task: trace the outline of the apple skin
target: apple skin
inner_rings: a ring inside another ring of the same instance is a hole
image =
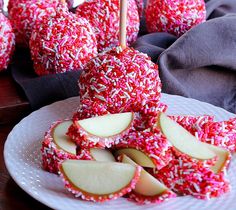
[[[139,179],[141,172],[141,167],[139,166],[137,166],[133,177],[129,184],[125,186],[120,190],[111,194],[100,195],[92,194],[89,193],[82,190],[77,187],[69,180],[64,171],[62,167],[62,163],[61,161],[59,168],[60,172],[60,176],[65,184],[65,186],[71,193],[75,195],[75,197],[79,197],[83,200],[91,201],[96,202],[102,203],[103,202],[116,199],[123,196],[128,193],[133,189],[135,188],[135,186]]]
[[[72,137],[72,138],[80,148],[86,148],[84,149],[93,148],[110,148],[116,144],[118,144],[121,139],[125,136],[133,129],[133,125],[135,120],[135,115],[132,111],[132,118],[127,128],[120,133],[115,135],[106,137],[102,137],[96,136],[88,132],[76,121],[73,122],[73,128],[68,128],[72,130],[72,133],[69,132],[68,135]]]
[[[43,169],[51,173],[53,173],[58,174],[59,170],[59,162],[64,160],[71,159],[80,159],[80,157],[75,154],[74,154],[67,152],[58,146],[55,142],[53,138],[53,134],[54,130],[57,126],[63,122],[68,121],[70,120],[59,120],[61,121],[57,121],[52,124],[49,129],[45,134],[42,144],[41,150],[42,154],[42,165]],[[76,144],[75,147],[76,149]]]

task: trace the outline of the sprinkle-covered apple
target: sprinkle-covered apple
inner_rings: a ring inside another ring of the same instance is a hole
[[[74,121],[72,126],[69,129],[67,133],[76,144],[82,148],[86,149],[95,147],[98,148],[109,148],[119,143],[120,140],[133,129],[133,125],[135,117],[134,112],[125,112],[127,113],[109,114],[105,115],[86,119],[82,120]]]
[[[138,164],[143,167],[148,167],[160,169],[168,164],[172,159],[171,145],[166,138],[167,137],[164,137],[160,131],[156,130],[155,132],[150,132],[152,131],[144,130],[146,131],[137,132],[139,131],[130,132],[125,138],[121,139],[119,143],[115,145],[115,149],[117,150],[116,154],[118,155],[125,154],[131,158]]]
[[[58,7],[55,15],[50,17],[45,16],[40,23],[36,25],[31,35],[30,42],[30,46],[31,56],[34,63],[34,70],[39,76],[51,74],[62,73],[69,71],[73,71],[82,69],[87,62],[92,58],[97,55],[97,42],[91,26],[87,20],[83,18],[79,18],[73,14],[64,9],[64,7]]]
[[[80,17],[86,18],[89,21],[93,28],[98,42],[98,51],[101,52],[110,48],[117,46],[119,43],[119,19],[120,17],[119,12],[120,4],[120,0],[86,0],[85,2],[79,5],[76,9],[76,14]],[[128,0],[127,21],[127,43],[130,44],[136,40],[138,35],[140,22],[139,17],[137,5],[135,0]]]
[[[41,149],[42,155],[42,165],[45,170],[57,174],[59,169],[59,162],[69,159],[91,160],[102,161],[115,161],[113,156],[108,150],[102,149],[92,148],[83,152],[77,153],[77,146],[66,134],[68,129],[72,124],[72,120],[65,120],[61,121],[57,121],[52,124],[50,128],[46,133],[43,140]]]
[[[0,11],[0,51],[0,71],[5,70],[10,62],[11,58],[15,48],[15,35],[14,35],[12,27],[7,17],[5,17],[3,13]]]
[[[161,183],[154,177],[149,173],[142,168],[141,171],[140,177],[134,188],[128,195],[129,198],[141,204],[156,203],[160,203],[166,201],[171,198],[176,197],[176,194],[170,190],[164,185]],[[119,156],[119,161],[130,164],[134,166],[138,165],[131,159],[127,156],[123,154],[123,155]]]
[[[170,189],[177,193],[181,195],[191,195],[197,198],[202,199],[209,199],[214,197],[218,197],[230,190],[230,185],[224,174],[225,173],[221,173],[215,174],[211,169],[204,166],[201,161],[196,162],[192,162],[191,163],[189,159],[185,159],[182,155],[182,157],[177,157],[174,159],[166,166],[159,171],[155,170],[153,175]]]
[[[113,114],[123,112],[138,112],[147,117],[156,116],[159,110],[159,106],[161,87],[161,83],[158,72],[158,66],[152,62],[148,56],[133,49],[128,47],[124,49],[120,47],[116,47],[104,53],[102,53],[88,62],[79,79],[79,83],[81,102],[81,109],[76,112],[74,116],[74,120],[82,119],[86,117],[91,117],[95,116],[99,113],[107,112]],[[91,101],[99,106],[90,109],[90,104],[83,104],[84,100]]]
[[[100,162],[96,161],[76,160],[67,160],[61,163],[60,169],[60,173],[65,183],[65,187],[77,197],[81,197],[83,200],[87,200],[97,202],[104,202],[104,201],[116,199],[131,191],[135,186],[139,179],[141,171],[141,167],[123,163],[113,162]]]
[[[155,32],[168,32],[177,36],[180,36],[189,30],[193,27],[205,21],[206,19],[206,11],[205,4],[204,0],[148,0],[145,13],[146,17],[146,22],[147,28],[150,33]]]
[[[19,0],[16,2],[20,1],[17,3],[12,4],[9,9],[9,18],[13,27],[15,35],[16,35],[16,44],[22,46],[28,47],[31,34],[36,24],[36,22],[38,22],[42,21],[43,17],[48,16],[53,16],[56,14],[56,10],[59,5],[63,6],[60,2],[60,0],[34,0],[30,1]]]
[[[160,113],[157,124],[161,131],[164,135],[170,142],[173,146],[173,149],[176,150],[176,154],[178,154],[182,153],[187,155],[195,159],[202,160],[210,160],[214,158],[215,158],[216,154],[213,152],[207,147],[204,144],[197,140],[195,136],[194,136],[181,126],[170,118],[165,114],[164,113]]]

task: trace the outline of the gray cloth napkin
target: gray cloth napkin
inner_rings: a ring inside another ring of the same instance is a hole
[[[140,36],[133,46],[138,50],[146,53],[151,57],[153,61],[159,63],[159,69],[163,87],[163,92],[171,94],[175,94],[193,98],[213,104],[224,108],[232,112],[236,113],[236,4],[235,0],[210,0],[206,2],[208,21],[195,27],[179,38],[167,33],[158,33],[146,34],[145,20],[142,20],[142,24],[140,30]],[[33,109],[36,109],[51,102],[73,96],[78,94],[77,80],[80,74],[79,72],[71,72],[64,74],[53,75],[38,77],[33,73],[32,64],[24,61],[29,58],[18,52],[11,68],[13,77],[20,85],[28,98]]]
[[[212,0],[207,2],[207,13],[208,21],[193,28],[178,39],[174,36],[166,33],[154,33],[141,36],[134,44],[135,48],[149,55],[153,61],[158,63],[160,74],[163,86],[163,92],[193,98],[213,104],[224,108],[232,112],[236,113],[236,12],[236,4],[235,0]]]

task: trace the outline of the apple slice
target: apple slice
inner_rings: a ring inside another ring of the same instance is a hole
[[[164,113],[160,113],[157,124],[163,133],[173,146],[175,149],[193,158],[200,160],[206,160],[213,159],[216,155],[215,153],[204,144],[201,142],[197,140],[197,138],[190,133],[180,125],[171,119],[165,114]]]
[[[119,149],[115,152],[115,156],[119,156],[123,154],[127,155],[129,157],[139,165],[143,167],[146,167],[155,168],[155,165],[151,159],[144,153],[136,149],[132,148],[125,148],[123,149]]]
[[[45,170],[54,173],[58,174],[58,165],[60,161],[68,159],[78,159],[78,157],[76,154],[76,146],[74,142],[70,141],[70,140],[65,134],[67,130],[68,127],[72,122],[68,120],[64,120],[66,121],[57,121],[52,124],[49,129],[45,134],[42,144],[41,153],[42,151],[42,165]]]
[[[75,142],[71,141],[71,139],[66,135],[68,128],[72,125],[72,121],[64,121],[59,124],[53,129],[53,139],[57,146],[59,147],[66,152],[76,155],[76,146]],[[111,152],[109,150],[96,148],[91,148],[90,151],[91,158],[97,161],[108,161],[115,162],[115,159]]]
[[[205,143],[204,143],[206,146],[216,154],[218,158],[214,165],[209,168],[215,173],[218,173],[224,171],[227,167],[229,164],[231,157],[231,155],[229,151],[225,149],[212,145]]]
[[[95,159],[93,160],[100,161],[115,162],[116,162],[115,158],[114,157],[110,151],[109,150],[96,148],[91,148],[90,151],[91,156]]]
[[[127,193],[131,191],[135,186],[140,177],[141,167],[137,166],[133,166],[129,164],[113,162],[103,162],[80,160],[65,160],[61,165],[60,169],[61,175],[65,182],[65,187],[70,191],[77,197],[81,197],[83,199],[92,201],[103,202],[107,200],[115,199],[122,196]]]
[[[149,202],[153,203],[157,203],[162,202],[170,198],[170,197],[174,197],[176,196],[174,192],[170,191],[166,186],[161,183],[154,177],[142,168],[140,177],[135,187],[131,193],[130,194],[130,198],[134,199],[140,203],[149,203]],[[122,155],[118,158],[121,162],[130,164],[134,166],[137,166],[137,164],[127,156],[126,155]]]
[[[125,112],[127,113],[110,114],[92,118],[76,121],[74,123],[77,129],[77,132],[80,138],[80,140],[78,143],[81,148],[87,148],[98,147],[103,148],[107,147],[108,148],[112,146],[121,139],[124,135],[128,133],[133,124],[134,118],[134,113],[130,112]]]
[[[156,129],[153,131],[148,130],[140,131],[133,131],[124,137],[120,142],[115,145],[114,149],[118,151],[116,155],[125,154],[128,156],[140,165],[140,166],[152,168],[157,168],[158,170],[165,166],[171,161],[173,157],[172,150],[172,146],[166,138],[161,132],[160,130]]]
[[[53,129],[52,134],[53,139],[55,143],[58,147],[62,149],[66,152],[76,155],[76,144],[72,141],[71,140],[66,134],[68,130],[68,128],[72,125],[72,121],[68,120],[69,121],[64,121],[60,123]]]

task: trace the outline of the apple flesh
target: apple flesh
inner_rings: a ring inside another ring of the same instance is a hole
[[[110,151],[105,149],[93,148],[91,148],[90,151],[91,156],[95,159],[94,160],[98,161],[102,161],[106,162],[104,161],[111,162],[116,162],[115,158],[114,157]]]
[[[97,117],[90,118],[74,122],[74,125],[77,131],[78,139],[77,144],[82,148],[88,149],[89,148],[109,148],[116,144],[129,132],[132,127],[134,120],[134,113],[130,112],[125,112],[127,113],[109,114]]]
[[[115,162],[103,162],[80,160],[67,160],[62,163],[60,169],[62,177],[63,177],[66,183],[66,187],[73,193],[77,196],[83,199],[101,202],[123,196],[123,195],[132,190],[135,186],[140,176],[141,167],[128,164]]]
[[[111,114],[105,115],[86,119],[75,122],[77,126],[80,127],[88,133],[94,136],[101,137],[109,137],[114,136],[120,134],[126,130],[128,128],[129,128],[134,118],[134,113],[130,112],[125,112],[127,113]]]
[[[68,130],[68,128],[72,125],[72,121],[67,120],[69,121],[64,121],[56,126],[53,130],[52,133],[53,140],[56,145],[61,149],[71,154],[76,155],[76,144],[72,141],[71,140],[66,134]]]
[[[230,161],[231,155],[229,151],[225,149],[212,145],[205,143],[207,147],[211,150],[216,154],[218,158],[216,162],[213,166],[210,167],[213,172],[217,174],[218,173],[222,171],[226,168],[227,168],[228,165]]]
[[[155,168],[155,165],[151,159],[144,153],[136,149],[132,148],[125,148],[123,149],[119,149],[115,152],[115,156],[118,156],[124,154],[126,155],[139,165],[143,167]]]
[[[168,188],[157,180],[156,178],[143,169],[142,168],[140,177],[133,191],[139,194],[146,196],[158,196],[162,194],[166,191],[168,190]],[[134,166],[137,166],[137,163],[136,163],[127,156],[125,155],[121,155],[120,158],[121,162],[130,164]]]
[[[216,155],[215,153],[204,144],[201,142],[194,136],[185,129],[180,125],[171,119],[165,114],[164,113],[160,113],[157,125],[176,150],[198,160],[204,160],[213,159]]]
[[[52,132],[53,134],[52,133],[54,143],[61,149],[71,154],[76,155],[76,144],[66,135],[68,128],[72,125],[72,121],[63,121],[54,128]],[[115,162],[115,159],[111,152],[109,150],[96,148],[91,148],[90,151],[90,153],[93,159],[97,161],[106,161]]]

